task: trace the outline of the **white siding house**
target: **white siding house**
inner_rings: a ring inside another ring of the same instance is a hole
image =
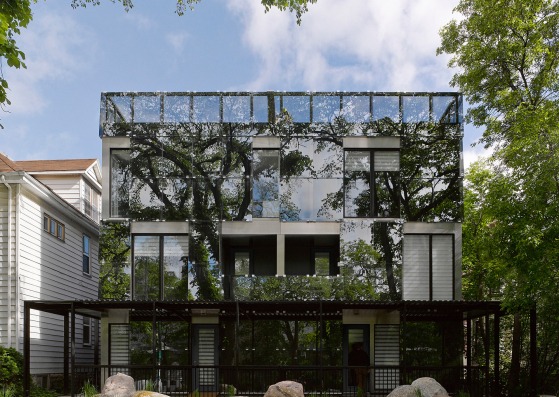
[[[99,234],[99,214],[101,179],[98,161],[93,159],[76,160],[14,161],[0,153],[0,345],[23,351],[23,300],[74,300],[97,299],[99,272],[98,256]],[[31,365],[31,373],[37,378],[63,372],[63,340],[64,330],[62,317],[31,311],[32,350],[34,359]],[[78,359],[95,356],[97,326],[92,320],[76,317]]]

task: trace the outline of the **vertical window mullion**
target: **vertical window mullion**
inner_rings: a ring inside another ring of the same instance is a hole
[[[163,236],[159,236],[159,275],[160,279],[159,286],[159,299],[163,301],[164,281],[164,238]]]

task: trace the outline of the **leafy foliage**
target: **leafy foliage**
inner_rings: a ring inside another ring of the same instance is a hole
[[[559,232],[559,95],[559,1],[553,0],[519,1],[462,0],[455,9],[465,17],[458,21],[452,21],[441,30],[442,43],[437,52],[452,54],[450,66],[460,68],[450,83],[463,91],[471,106],[466,117],[476,125],[486,127],[481,142],[495,150],[488,163],[475,165],[469,173],[466,195],[466,212],[464,256],[466,293],[472,297],[489,298],[497,292],[505,305],[515,315],[512,334],[505,335],[504,346],[509,347],[510,359],[507,369],[509,393],[514,395],[528,392],[520,381],[529,371],[522,363],[527,359],[526,343],[527,338],[526,311],[535,307],[538,311],[538,376],[540,392],[556,392],[559,368],[550,351],[557,351],[557,339],[553,331],[557,329],[557,317],[547,315],[554,312],[559,278],[557,238]]]

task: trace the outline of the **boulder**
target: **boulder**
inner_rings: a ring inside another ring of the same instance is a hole
[[[386,397],[418,397],[418,390],[417,388],[410,385],[402,385],[397,387]]]
[[[412,382],[411,386],[415,388],[420,390],[422,397],[448,397],[448,394],[444,387],[438,383],[435,379],[427,377],[422,377],[424,378],[419,378]]]
[[[133,397],[169,397],[169,396],[156,392],[152,391],[148,391],[142,390],[144,391],[138,391],[133,394]]]
[[[109,377],[106,381],[103,387],[101,394],[104,397],[132,397],[135,392],[134,379],[126,374],[118,373],[117,374]]]
[[[265,397],[304,397],[304,393],[302,384],[297,382],[291,381],[282,381],[270,386],[264,396]]]

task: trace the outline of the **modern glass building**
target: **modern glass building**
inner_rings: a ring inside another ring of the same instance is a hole
[[[103,216],[106,234],[126,228],[121,246],[130,248],[123,278],[127,284],[120,301],[56,303],[30,302],[28,309],[55,311],[68,317],[84,313],[103,321],[98,365],[72,363],[68,382],[75,386],[87,375],[100,384],[110,373],[126,372],[139,379],[152,381],[162,392],[185,396],[194,391],[209,393],[262,394],[270,384],[290,378],[302,382],[306,392],[345,395],[361,391],[380,396],[421,376],[432,376],[451,392],[465,391],[482,396],[498,388],[498,360],[499,302],[463,302],[461,297],[462,158],[462,95],[452,93],[282,92],[188,93],[104,93],[101,98],[100,134],[103,146]],[[353,346],[361,345],[369,357],[366,381],[360,385],[349,357]],[[487,336],[480,345],[478,332]]]

